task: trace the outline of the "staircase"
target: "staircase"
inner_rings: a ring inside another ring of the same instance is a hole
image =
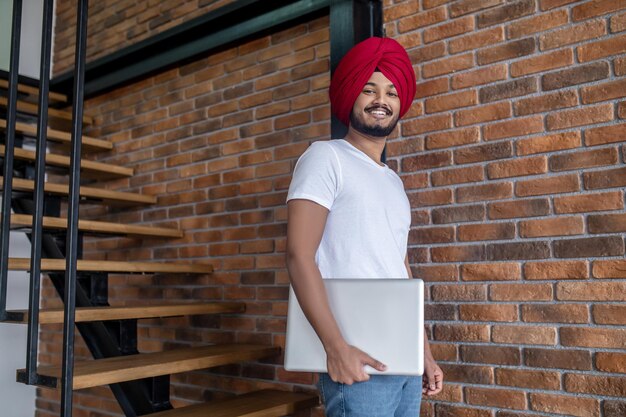
[[[283,416],[318,405],[318,397],[312,394],[269,390],[248,393],[219,401],[173,409],[169,400],[169,375],[247,361],[266,359],[280,354],[280,348],[253,344],[232,344],[185,347],[158,352],[141,353],[137,351],[137,320],[166,317],[215,314],[239,314],[245,312],[246,304],[237,302],[211,302],[165,303],[125,306],[109,306],[107,281],[109,273],[140,274],[212,274],[212,268],[209,264],[177,262],[128,262],[80,259],[77,263],[76,326],[95,359],[74,362],[73,389],[77,390],[109,384],[126,416],[179,417],[244,417],[262,417]],[[31,166],[35,161],[36,153],[18,146],[36,136],[36,122],[38,89],[31,85],[19,84],[16,131],[17,144],[14,151],[15,178],[12,183],[13,190],[11,230],[29,232],[33,224],[33,171]],[[61,216],[61,204],[68,195],[68,179],[70,160],[67,155],[48,153],[46,157],[46,169],[57,178],[66,178],[64,183],[45,183],[46,212],[43,218],[43,250],[40,269],[48,276],[59,295],[63,299],[65,262],[64,248],[67,219]],[[96,184],[104,180],[133,177],[133,169],[82,159],[81,176],[94,182],[80,187],[80,204],[114,205],[122,208],[157,204],[156,196],[108,190]],[[180,239],[184,232],[170,228],[120,224],[109,222],[81,219],[78,224],[79,236],[123,236],[137,238]],[[57,106],[49,110],[50,128],[47,133],[48,140],[67,146],[72,140],[67,128],[72,113],[59,109],[68,101],[66,96],[50,92],[49,101]],[[62,384],[62,368],[55,366],[38,366],[38,385],[48,389],[59,389]],[[0,142],[4,143],[6,126],[7,81],[0,78]],[[91,154],[112,149],[112,143],[83,135],[83,151]],[[38,312],[41,326],[63,323],[64,313],[62,309],[43,309]],[[28,324],[29,310],[7,311],[5,323]],[[30,258],[9,258],[8,270],[30,270]],[[17,370],[17,382],[28,382],[26,370]],[[0,161],[4,164],[5,146],[0,143]],[[84,116],[83,124],[92,123],[92,117]],[[4,179],[0,176],[0,187],[4,187]],[[54,149],[66,149],[59,145]]]

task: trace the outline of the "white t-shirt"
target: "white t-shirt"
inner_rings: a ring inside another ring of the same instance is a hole
[[[410,205],[401,180],[395,172],[386,165],[382,166],[344,139],[314,142],[302,155],[297,162],[289,189],[287,199],[306,199],[318,203],[329,210],[326,224],[316,256],[316,262],[323,278],[409,278],[404,262],[407,251],[407,243],[411,220]]]

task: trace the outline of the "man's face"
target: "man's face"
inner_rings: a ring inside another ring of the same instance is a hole
[[[401,106],[397,91],[392,82],[380,72],[374,72],[355,101],[350,117],[350,126],[357,131],[366,135],[378,137],[386,137],[393,131],[398,121]]]

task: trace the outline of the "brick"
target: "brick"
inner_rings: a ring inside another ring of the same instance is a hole
[[[604,396],[626,397],[626,377],[620,377],[600,376],[576,374],[566,374],[564,380],[565,390],[569,392],[585,393]]]
[[[599,305],[597,304],[592,306],[592,311],[594,323],[598,324],[613,325],[622,325],[626,324],[626,305]]]
[[[601,145],[609,143],[622,142],[626,136],[626,122],[621,124],[618,124],[585,130],[585,144],[588,146],[592,146]],[[615,159],[611,164],[617,163],[617,160]]]
[[[576,235],[583,234],[584,226],[582,217],[554,217],[556,218],[547,219],[524,221],[520,222],[520,236],[525,238],[534,237],[559,236]]]
[[[505,60],[512,59],[531,54],[535,51],[536,45],[534,38],[526,38],[483,49],[477,51],[476,55],[478,64],[480,65],[484,65]]]
[[[543,94],[539,96],[521,99],[514,104],[515,112],[516,116],[521,116],[549,111],[564,108],[576,106],[578,103],[578,97],[576,91],[570,90]]]
[[[484,366],[476,366],[461,364],[442,364],[442,369],[445,375],[447,381],[458,382],[466,382],[480,384],[493,384],[494,379],[493,372],[493,368]]]
[[[562,49],[551,53],[543,54],[514,62],[511,65],[510,71],[512,76],[516,77],[543,72],[572,65],[573,61],[573,49]]]
[[[610,20],[610,24],[611,32],[614,33],[620,32],[626,30],[626,13],[622,13],[620,14],[616,14],[612,16]]]
[[[446,44],[442,41],[411,50],[409,53],[409,56],[413,65],[415,65],[429,61],[444,56],[446,53]]]
[[[544,10],[549,10],[557,7],[576,2],[580,1],[578,0],[540,0],[540,9],[546,11]]]
[[[478,27],[481,28],[513,20],[533,13],[535,9],[535,4],[534,0],[523,0],[502,6],[490,9],[479,14],[477,16]]]
[[[448,78],[437,78],[439,79],[434,79],[423,82],[416,85],[416,98],[420,98],[427,97],[440,94],[449,91],[449,83]]]
[[[577,47],[577,54],[580,62],[586,62],[614,55],[623,54],[626,50],[626,34],[622,35],[614,36],[604,40],[585,44]]]
[[[615,165],[618,161],[618,153],[616,148],[604,148],[599,150],[582,151],[556,155],[551,156],[549,160],[550,170],[554,171],[579,170],[582,168],[586,168],[610,165]]]
[[[626,79],[622,79],[620,80],[612,81],[582,88],[581,93],[582,102],[586,104],[610,100],[617,98],[626,97]]]
[[[530,393],[530,407],[532,410],[550,413],[566,414],[571,416],[586,417],[600,417],[600,401],[592,398],[585,398],[570,396],[538,393]]]
[[[507,28],[508,39],[515,39],[551,29],[567,24],[568,20],[568,15],[567,10],[562,9],[538,15],[512,23]]]
[[[532,116],[534,117],[518,118],[498,123],[493,123],[488,125],[483,128],[483,140],[493,140],[514,137],[526,136],[535,133],[543,132],[543,118],[540,116]]]
[[[435,9],[415,14],[401,19],[397,22],[398,30],[402,33],[414,30],[423,27],[433,25],[446,20],[446,12],[444,7]]]
[[[484,388],[474,387],[465,387],[465,396],[467,403],[476,405],[512,409],[516,409],[523,410],[527,408],[526,400],[526,396],[524,392],[501,389]]]
[[[490,410],[475,408],[464,407],[450,404],[441,403],[437,403],[435,410],[436,410],[435,415],[439,417],[493,417],[492,413]]]
[[[514,223],[507,223],[500,222],[496,223],[486,224],[458,225],[458,241],[464,241],[496,240],[511,239],[515,238],[515,227]]]
[[[583,174],[583,180],[585,185],[585,189],[595,189],[626,186],[626,168],[617,168],[615,169],[603,170],[601,171],[587,172]]]
[[[475,90],[464,91],[445,95],[439,95],[435,97],[426,99],[424,106],[426,114],[440,112],[463,107],[467,107],[478,103],[478,96]]]
[[[454,151],[454,161],[458,164],[467,164],[475,162],[492,161],[490,160],[507,158],[513,156],[513,147],[510,142],[500,142],[491,144],[474,146],[458,149]]]
[[[437,149],[469,144],[478,142],[480,139],[480,131],[478,127],[472,127],[461,129],[437,133],[433,133],[426,136],[425,145],[427,149]]]
[[[542,77],[542,85],[544,91],[564,88],[570,86],[586,83],[603,79],[609,77],[609,65],[605,62],[598,62],[589,64],[577,66],[573,68],[547,74]]]
[[[392,21],[397,20],[402,17],[415,13],[415,11],[419,9],[419,4],[418,0],[413,0],[386,8],[384,13],[385,23]]]
[[[490,300],[495,301],[552,301],[552,288],[551,284],[514,284],[508,283],[506,284],[494,284],[490,285],[489,294]]]
[[[424,319],[428,321],[432,320],[436,320],[441,321],[446,320],[451,321],[456,319],[456,312],[454,306],[446,304],[430,304],[430,303],[424,306]]]
[[[622,75],[626,75],[626,56],[621,56],[623,57],[618,57],[613,60],[614,68],[615,75],[622,76]]]
[[[533,217],[547,215],[550,211],[549,203],[547,199],[540,198],[540,199],[517,200],[509,202],[504,202],[490,203],[488,207],[488,217],[491,219],[519,218],[524,217]]]
[[[624,290],[626,289],[626,283],[622,282],[596,282],[592,283],[582,282],[559,282],[556,287],[558,300],[571,301],[600,301],[604,302],[613,301],[626,301],[626,294]]]
[[[488,86],[480,88],[479,92],[480,102],[483,103],[487,103],[513,97],[528,95],[537,91],[537,80],[531,76],[527,78],[519,79],[503,83]]]
[[[549,262],[529,262],[524,265],[524,277],[527,279],[553,280],[554,279],[584,279],[589,277],[589,273],[587,270],[587,262],[583,261],[551,261]]]
[[[462,321],[477,321],[479,322],[484,321],[495,322],[513,322],[518,320],[517,306],[513,305],[491,305],[469,304],[459,306],[459,316]]]
[[[460,350],[462,361],[468,363],[481,363],[501,365],[520,365],[521,359],[520,349],[512,347],[498,346],[486,346],[468,345],[466,346],[461,346]]]
[[[603,407],[604,417],[620,417],[626,415],[626,401],[621,401],[605,400],[603,403]]]
[[[589,233],[601,233],[622,232],[626,232],[626,214],[619,213],[621,214],[603,214],[591,215],[587,217],[587,222],[589,230]]]
[[[572,192],[576,192],[580,190],[579,176],[576,174],[570,174],[558,176],[521,181],[517,181],[515,185],[515,195],[522,197]]]
[[[578,21],[598,16],[619,10],[626,8],[622,1],[618,0],[599,0],[579,5],[572,8],[572,18],[574,21]]]
[[[456,201],[460,203],[481,201],[503,199],[512,197],[513,193],[513,187],[512,183],[492,183],[486,184],[457,188],[456,193]]]
[[[454,241],[454,228],[450,227],[431,227],[429,228],[422,228],[412,229],[409,234],[409,242],[413,244],[440,243],[448,243]]]
[[[527,322],[567,323],[589,323],[589,314],[587,306],[578,304],[535,305],[530,304],[528,305],[522,305],[522,321]]]
[[[425,154],[411,156],[403,158],[401,164],[403,172],[409,172],[444,166],[448,166],[452,164],[452,153],[449,151],[443,151],[441,152],[433,152]]]
[[[487,299],[487,295],[486,286],[475,284],[440,284],[432,287],[431,292],[434,301],[482,301]],[[484,326],[480,326],[481,330]]]
[[[510,160],[494,162],[487,165],[487,172],[489,179],[496,179],[530,175],[535,175],[548,172],[547,159],[545,156],[534,156],[536,157],[521,158]]]
[[[430,78],[463,70],[471,68],[474,66],[473,53],[466,53],[466,54],[455,56],[449,58],[438,60],[432,63],[427,63],[422,66],[422,74],[423,78]]]
[[[451,81],[451,85],[453,89],[459,89],[491,83],[491,82],[503,80],[507,78],[507,69],[505,64],[496,64],[496,65],[462,73],[453,75]]]
[[[428,185],[428,177],[426,173],[417,173],[419,174],[403,175],[401,177],[405,187],[407,189],[426,188]]]
[[[578,108],[571,110],[567,110],[555,113],[548,114],[546,117],[546,124],[549,130],[555,130],[598,123],[607,122],[613,119],[613,106],[610,104],[603,104],[605,105],[587,106]]]
[[[454,265],[420,265],[416,267],[415,266],[413,275],[417,278],[423,279],[423,280],[428,282],[449,281],[458,281],[458,267]]]
[[[414,193],[407,194],[412,207],[423,207],[437,205],[447,205],[452,203],[453,199],[452,194],[452,190],[448,189],[443,189],[439,190],[430,190]]]
[[[539,241],[532,242],[520,242],[496,244],[488,244],[486,251],[486,260],[512,260],[517,259],[521,260],[532,259],[545,259],[550,257],[550,251],[548,243]]]
[[[614,192],[587,194],[576,195],[572,196],[558,197],[554,198],[554,209],[556,214],[569,213],[574,213],[596,211],[615,210],[624,208],[622,193],[618,191]]]
[[[434,339],[441,341],[452,341],[475,342],[489,342],[489,325],[469,325],[463,324],[459,325],[457,324],[453,325],[449,324],[436,324],[434,327]]]
[[[401,127],[403,136],[411,136],[433,131],[445,130],[452,127],[452,118],[450,114],[440,114],[427,117],[422,117],[418,119],[414,119],[404,122]]]
[[[502,4],[505,0],[461,0],[453,3],[449,7],[449,12],[451,17],[455,17],[479,11],[488,8]]]
[[[607,261],[597,260],[599,261],[594,261],[592,269],[592,276],[595,278],[626,278],[626,261],[622,260]]]
[[[455,39],[449,41],[449,50],[451,54],[472,50],[487,46],[504,41],[505,38],[504,33],[504,28],[500,26],[471,34]]]
[[[562,150],[575,148],[581,146],[581,133],[577,131],[575,132],[567,132],[536,137],[525,139],[521,139],[516,142],[517,155],[525,155]]]
[[[472,16],[466,16],[460,18],[448,21],[448,22],[434,27],[426,28],[423,33],[424,43],[429,43],[440,40],[466,33],[474,29],[474,20]]]
[[[509,386],[524,388],[554,390],[559,390],[560,386],[560,373],[549,371],[536,371],[512,369],[496,369],[496,381],[498,385]]]
[[[592,370],[592,361],[591,352],[584,350],[547,349],[543,348],[524,348],[524,364],[530,367],[563,369],[582,370]]]
[[[621,119],[626,119],[626,101],[624,102],[620,102],[618,105],[618,117]]]
[[[587,238],[563,240],[554,242],[554,251],[555,257],[560,258],[589,257],[594,256],[622,256],[624,253],[624,241],[618,237],[594,237],[592,238]]]
[[[557,333],[555,327],[531,326],[497,325],[492,326],[492,341],[498,343],[517,344],[550,345],[555,345]]]
[[[595,359],[596,367],[599,371],[613,373],[626,373],[626,354],[622,353],[610,352],[598,352]]]
[[[469,109],[457,111],[455,115],[455,122],[456,126],[463,126],[480,123],[491,121],[499,120],[511,117],[512,113],[511,104],[508,102],[501,102],[477,107],[473,107]]]
[[[479,221],[485,219],[485,208],[481,205],[471,205],[469,206],[464,206],[444,208],[437,208],[432,210],[432,219],[434,224],[453,223],[475,221]]]
[[[480,181],[484,180],[484,172],[481,166],[472,166],[471,167],[451,169],[433,172],[431,175],[431,179],[433,186],[437,186],[455,184]]]
[[[435,247],[431,248],[431,258],[433,262],[450,262],[473,261],[479,261],[485,259],[484,247],[481,245],[466,245],[462,246]]]
[[[540,36],[539,39],[540,50],[546,50],[553,49],[567,45],[579,43],[583,41],[600,37],[607,33],[606,22],[603,20],[598,19],[577,25],[572,25]]]

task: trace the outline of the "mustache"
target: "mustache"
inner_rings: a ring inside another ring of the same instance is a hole
[[[391,109],[385,106],[379,105],[373,105],[368,107],[367,108],[366,106],[365,111],[368,112],[375,110],[381,110],[385,111],[388,116],[392,115],[393,113]]]

